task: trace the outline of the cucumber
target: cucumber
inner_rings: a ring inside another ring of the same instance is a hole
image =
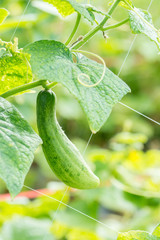
[[[37,101],[37,123],[39,134],[43,142],[42,146],[44,154],[47,160],[49,165],[57,177],[67,185],[74,188],[81,189],[90,189],[98,187],[100,181],[98,177],[92,172],[86,163],[79,151],[75,146],[68,138],[63,131],[58,122],[56,116],[56,95],[50,90],[43,90],[38,94]]]

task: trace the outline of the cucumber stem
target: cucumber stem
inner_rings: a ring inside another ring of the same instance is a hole
[[[44,83],[45,85],[47,81],[45,80],[38,80],[40,81],[36,81],[26,84],[23,85],[12,89],[0,95],[0,97],[6,98],[19,93],[24,91],[29,90],[36,87],[40,86],[44,86]]]

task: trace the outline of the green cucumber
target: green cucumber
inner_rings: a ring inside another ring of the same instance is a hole
[[[38,94],[37,101],[37,123],[39,134],[43,142],[42,146],[44,154],[51,168],[57,177],[67,185],[74,188],[81,189],[89,189],[98,187],[100,182],[98,177],[92,172],[86,163],[79,151],[71,141],[70,141],[61,128],[57,120],[56,115],[56,95],[50,90],[43,90]]]

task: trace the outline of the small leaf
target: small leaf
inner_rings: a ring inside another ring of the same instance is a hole
[[[102,126],[105,122],[109,116],[113,107],[124,95],[130,91],[129,87],[117,76],[107,68],[103,79],[100,84],[94,87],[89,88],[82,85],[78,82],[78,76],[83,73],[89,76],[92,84],[97,83],[102,75],[103,69],[103,65],[96,63],[98,62],[93,61],[82,55],[78,55],[77,59],[77,63],[73,63],[72,54],[68,48],[60,42],[43,40],[34,43],[27,46],[24,50],[30,54],[31,54],[31,59],[30,61],[33,73],[35,74],[36,79],[42,79],[47,80],[53,82],[60,82],[73,94],[80,104],[83,110],[86,115],[91,129],[94,133],[98,131]]]
[[[23,186],[24,180],[32,163],[34,157],[33,153],[41,142],[39,137],[33,130],[22,116],[14,106],[6,100],[0,97],[0,176],[5,182],[10,193],[12,197],[15,197],[21,190]]]
[[[134,7],[132,10],[129,10],[129,15],[130,27],[133,33],[138,34],[142,33],[146,35],[151,40],[155,42],[159,50],[160,48],[160,39],[159,32],[154,26],[152,21],[152,17],[150,13],[147,11],[139,9]]]
[[[89,12],[91,16],[92,14],[92,18],[95,19],[94,13],[95,13],[99,14],[104,16],[108,15],[95,7],[91,5],[87,4],[86,7],[86,8]]]
[[[81,4],[77,2],[74,0],[44,0],[44,1],[49,3],[53,5],[53,6],[57,8],[58,12],[64,17],[68,16],[75,12],[75,11],[82,15],[85,18],[92,23],[94,22],[94,19],[92,14],[90,14],[90,13],[87,9],[86,7]]]
[[[17,52],[10,54],[9,52],[8,55],[5,51],[0,58],[0,94],[1,94],[11,89],[30,82],[32,81],[32,73],[30,65],[28,61],[28,54]]]
[[[0,8],[0,24],[4,23],[3,22],[9,14],[9,13],[6,9],[2,8]]]

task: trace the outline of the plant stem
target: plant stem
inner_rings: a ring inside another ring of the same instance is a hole
[[[107,14],[100,24],[94,28],[88,33],[84,36],[83,40],[79,42],[75,45],[74,45],[73,49],[77,49],[81,47],[90,39],[100,30],[102,29],[104,25],[110,17],[113,12],[121,0],[116,0],[112,5]]]
[[[81,16],[78,12],[77,14],[77,19],[74,27],[72,32],[71,33],[68,39],[65,43],[66,46],[70,43],[76,33],[76,32],[78,29],[80,23],[81,17]]]
[[[45,88],[46,84],[46,80],[38,80],[40,81],[35,81],[21,86],[14,88],[0,95],[0,97],[6,98],[16,94],[24,91],[29,90],[38,86],[44,86]]]
[[[47,90],[53,87],[58,84],[57,82],[53,82],[51,83],[47,85],[46,85],[45,89],[47,89]]]
[[[102,31],[106,31],[111,29],[116,28],[124,24],[129,21],[129,18],[126,19],[118,23],[111,25],[110,25],[106,27],[102,28]]]

